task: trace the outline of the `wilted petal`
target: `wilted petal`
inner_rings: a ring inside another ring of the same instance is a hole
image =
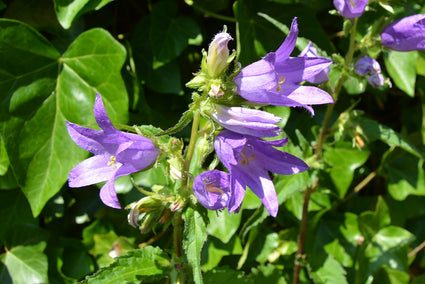
[[[110,207],[118,209],[122,209],[121,208],[117,195],[115,191],[114,183],[115,179],[110,179],[101,189],[99,194],[101,199],[104,204]]]
[[[381,34],[381,39],[382,45],[393,50],[400,51],[408,51],[421,50],[425,49],[425,14],[419,14],[400,19],[386,26]]]
[[[68,181],[70,187],[81,187],[105,181],[111,179],[114,175],[115,172],[120,165],[121,164],[112,165],[111,159],[110,155],[104,154],[106,155],[97,155],[89,158],[81,162],[73,168],[69,174]]]

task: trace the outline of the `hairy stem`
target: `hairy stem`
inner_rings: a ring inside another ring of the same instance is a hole
[[[345,63],[344,68],[340,77],[337,83],[334,91],[332,95],[334,102],[333,104],[328,104],[324,120],[320,131],[317,145],[315,150],[316,160],[320,158],[324,142],[330,121],[332,113],[333,113],[334,107],[337,102],[340,92],[342,88],[343,84],[347,77],[347,72],[349,68],[352,61],[355,49],[355,39],[358,19],[356,18],[354,21],[352,28],[350,32],[350,40],[349,49],[345,59]]]

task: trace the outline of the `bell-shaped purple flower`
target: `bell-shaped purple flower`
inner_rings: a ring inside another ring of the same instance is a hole
[[[299,85],[300,82],[309,80],[327,68],[332,63],[329,59],[318,57],[289,57],[295,46],[298,33],[297,19],[295,18],[292,23],[291,29],[285,40],[276,52],[269,53],[262,59],[249,65],[242,69],[238,75],[234,78],[234,82],[237,86],[237,90],[240,96],[249,101],[262,104],[268,104],[281,106],[298,107],[303,107],[307,109],[314,115],[314,111],[309,105],[333,103],[333,99],[328,93],[316,87]]]
[[[317,84],[322,83],[328,81],[329,77],[328,76],[329,70],[330,72],[329,67],[328,67],[324,69],[319,73],[306,80],[306,81],[311,83],[313,84]],[[301,57],[318,57],[317,49],[313,46],[311,40],[299,55]]]
[[[418,14],[412,16],[406,17],[391,23],[385,27],[381,35],[381,43],[386,47],[393,50],[405,52],[408,51],[421,50],[425,49],[425,14]]]
[[[246,185],[259,197],[271,216],[276,217],[279,205],[274,185],[269,175],[269,171],[279,174],[286,175],[294,174],[302,172],[310,168],[301,160],[294,156],[274,148],[284,146],[288,140],[287,138],[273,141],[264,141],[258,138],[239,134],[225,129],[216,136],[214,144],[215,150],[220,160],[230,172],[230,181],[231,193],[228,205],[230,213],[240,208],[245,192]]]
[[[356,62],[355,67],[355,72],[360,75],[363,76],[367,75],[371,75],[378,72],[381,72],[381,68],[379,63],[374,59],[370,57],[362,57]]]
[[[196,178],[193,184],[193,191],[198,201],[206,208],[210,210],[221,210],[227,207],[231,198],[232,194],[231,187],[231,179],[230,174],[220,171],[216,170],[212,170],[200,174]],[[233,212],[236,210],[230,211],[229,207],[229,213]]]
[[[274,123],[280,122],[281,118],[270,113],[259,110],[240,107],[228,107],[216,104],[214,105],[214,109],[209,112],[210,117],[219,124],[225,128],[237,133],[249,135],[257,137],[273,137],[278,135],[283,130]]]
[[[356,18],[360,17],[363,13],[368,2],[368,0],[334,0],[333,3],[336,9],[340,12],[342,16],[349,19]]]
[[[383,86],[385,83],[385,79],[383,75],[380,73],[378,72],[371,75],[367,78],[367,81],[375,88],[377,88]]]
[[[107,181],[100,191],[100,197],[103,203],[114,208],[121,208],[115,191],[114,182],[116,178],[140,171],[154,163],[160,152],[153,144],[152,141],[139,135],[118,131],[111,123],[106,113],[101,97],[97,94],[94,106],[94,115],[97,123],[102,130],[96,130],[80,126],[67,121],[67,128],[70,136],[75,143],[82,148],[94,154],[94,156],[82,161],[71,170],[68,179],[70,187],[81,187],[105,181]]]

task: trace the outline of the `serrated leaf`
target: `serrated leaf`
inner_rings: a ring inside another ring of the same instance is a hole
[[[193,116],[193,111],[191,110],[186,110],[182,115],[177,124],[172,127],[157,134],[157,136],[168,135],[173,134],[180,131],[184,128],[191,122],[192,122]]]
[[[110,2],[115,0],[100,0],[96,1],[84,0],[54,0],[55,10],[58,19],[63,28],[67,29],[70,28],[75,18],[87,11],[93,10],[97,10],[104,6]]]
[[[76,146],[69,137],[64,119],[83,125],[94,123],[93,110],[93,102],[96,91],[102,95],[108,114],[112,121],[126,122],[128,104],[126,92],[120,73],[121,68],[125,60],[125,49],[104,30],[94,29],[81,34],[70,46],[62,58],[54,47],[36,31],[24,24],[15,21],[0,19],[0,48],[4,51],[0,55],[0,60],[5,63],[0,69],[0,97],[3,107],[1,114],[2,122],[0,128],[10,160],[10,164],[18,182],[30,203],[33,215],[37,216],[49,198],[58,192],[66,180],[69,172],[75,165],[86,157],[88,153]]]
[[[102,284],[112,284],[126,282],[130,282],[139,283],[144,280],[150,281],[156,279],[161,279],[166,277],[170,271],[170,267],[171,263],[169,258],[160,248],[148,246],[141,249],[130,251],[126,256],[117,257],[113,263],[107,267],[101,269],[93,275],[88,277],[80,283],[88,283],[93,284],[97,283]]]
[[[212,269],[217,267],[223,257],[227,255],[237,255],[242,253],[242,247],[239,238],[235,235],[229,242],[225,244],[218,239],[213,237],[209,237],[204,249],[203,252],[206,250],[208,252],[202,254],[202,271],[208,271]]]
[[[355,118],[353,122],[358,124],[361,129],[363,133],[369,141],[380,140],[390,146],[397,146],[418,157],[421,159],[425,159],[423,155],[420,151],[404,138],[399,134],[392,129],[373,120],[362,116]]]
[[[402,90],[411,97],[414,97],[415,93],[416,71],[416,64],[418,56],[417,51],[407,52],[389,51],[388,53],[385,53],[384,60],[386,68],[388,72],[396,86]]]
[[[313,278],[316,283],[326,283],[339,284],[348,283],[346,277],[346,271],[342,266],[332,255],[328,255],[321,268],[313,272]]]
[[[41,283],[48,283],[48,265],[47,256],[42,252],[46,246],[45,241],[36,245],[30,246],[16,246],[1,255],[1,261],[5,264],[14,284]]]
[[[149,37],[152,45],[154,56],[154,69],[155,69],[171,61],[180,55],[181,52],[189,45],[189,41],[196,39],[200,34],[200,29],[197,23],[192,18],[178,14],[175,2],[170,0],[162,0],[153,6],[151,18],[151,21]]]
[[[199,212],[195,210],[191,207],[188,207],[184,213],[183,217],[185,221],[185,228],[183,234],[184,235],[183,242],[183,246],[185,250],[187,258],[193,269],[193,278],[195,283],[199,284],[203,283],[202,279],[202,275],[200,261],[200,254],[203,246],[207,238],[206,225],[205,221]]]
[[[208,213],[210,223],[208,224],[207,229],[207,233],[219,239],[224,243],[227,243],[237,231],[241,222],[242,214],[230,214],[225,210],[221,211],[217,211],[209,210]]]

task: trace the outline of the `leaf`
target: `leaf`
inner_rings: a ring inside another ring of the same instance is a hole
[[[86,12],[93,10],[97,10],[101,8],[110,2],[115,0],[98,0],[94,1],[86,0],[54,0],[55,7],[55,11],[58,19],[63,28],[68,29],[70,28],[75,18]]]
[[[152,46],[154,57],[153,67],[155,69],[171,61],[180,55],[183,50],[188,46],[190,41],[194,40],[200,36],[200,29],[198,25],[192,18],[178,14],[175,2],[170,0],[162,0],[154,5],[152,9],[150,31],[149,36]]]
[[[157,134],[157,136],[165,135],[166,134],[168,135],[176,133],[180,131],[184,128],[190,123],[192,122],[193,116],[193,111],[190,109],[183,113],[177,124],[172,127]]]
[[[379,197],[376,206],[375,211],[366,211],[358,216],[358,223],[360,231],[367,241],[370,241],[376,234],[379,230],[391,224],[391,220],[388,207],[382,197]]]
[[[377,140],[380,140],[390,146],[397,146],[416,156],[424,161],[424,156],[420,151],[404,138],[399,134],[387,126],[381,124],[371,119],[361,116],[354,118],[353,123],[356,123],[361,129],[363,135],[365,135],[370,142]]]
[[[208,215],[210,223],[207,227],[207,233],[219,239],[224,243],[228,243],[228,242],[236,232],[238,229],[241,221],[242,215],[237,213],[235,214],[229,214],[226,210],[218,211],[208,210]]]
[[[224,256],[231,255],[238,255],[242,254],[242,247],[239,238],[235,235],[230,241],[225,244],[218,239],[214,237],[209,237],[205,247],[202,252],[202,271],[208,271],[217,267],[220,262]]]
[[[354,175],[354,171],[361,166],[366,162],[370,154],[370,152],[366,150],[361,150],[354,148],[334,148],[326,147],[323,158],[331,167],[330,172],[331,178],[335,185],[337,189],[340,198],[344,197],[353,179]]]
[[[185,223],[185,228],[183,234],[183,246],[186,252],[187,259],[192,266],[193,270],[193,274],[194,282],[199,284],[203,283],[202,278],[201,268],[200,261],[200,254],[203,246],[206,240],[207,240],[206,223],[198,211],[193,209],[192,207],[188,207],[184,213],[183,216]]]
[[[29,202],[34,216],[38,215],[49,198],[58,192],[66,180],[69,172],[75,165],[86,157],[88,153],[81,149],[69,138],[65,123],[65,119],[83,125],[94,123],[93,104],[96,91],[102,95],[108,114],[112,121],[126,122],[128,115],[128,101],[120,71],[125,59],[125,49],[103,29],[92,29],[80,35],[70,46],[62,57],[50,43],[34,30],[19,22],[0,19],[0,49],[4,51],[0,55],[0,61],[5,63],[0,69],[0,97],[3,107],[1,114],[0,130],[9,156],[11,166],[18,182]]]
[[[5,175],[9,167],[10,162],[7,154],[5,146],[3,141],[0,136],[0,176],[1,176]]]
[[[313,279],[318,283],[328,283],[339,284],[348,283],[346,277],[346,271],[342,266],[332,255],[328,255],[322,266],[317,270],[312,273]]]
[[[205,284],[222,283],[228,283],[237,284],[246,283],[250,283],[246,277],[245,277],[243,272],[230,269],[226,267],[220,267],[215,269],[211,270],[206,273],[205,274]]]
[[[46,245],[45,241],[38,244],[31,246],[17,246],[7,251],[0,256],[1,260],[5,265],[12,279],[14,284],[41,283],[48,283],[48,265],[47,256],[42,253]]]
[[[117,257],[113,263],[107,267],[100,269],[98,272],[91,276],[86,277],[86,279],[80,283],[97,283],[106,284],[108,283],[112,284],[126,282],[140,283],[142,281],[148,281],[165,278],[170,271],[170,267],[171,263],[169,257],[158,247],[147,246],[139,250],[130,251],[126,256]]]
[[[418,55],[417,51],[407,52],[389,51],[388,53],[384,53],[384,59],[385,65],[389,74],[394,82],[396,86],[402,90],[411,97],[414,97],[415,93],[416,71],[416,66]]]

